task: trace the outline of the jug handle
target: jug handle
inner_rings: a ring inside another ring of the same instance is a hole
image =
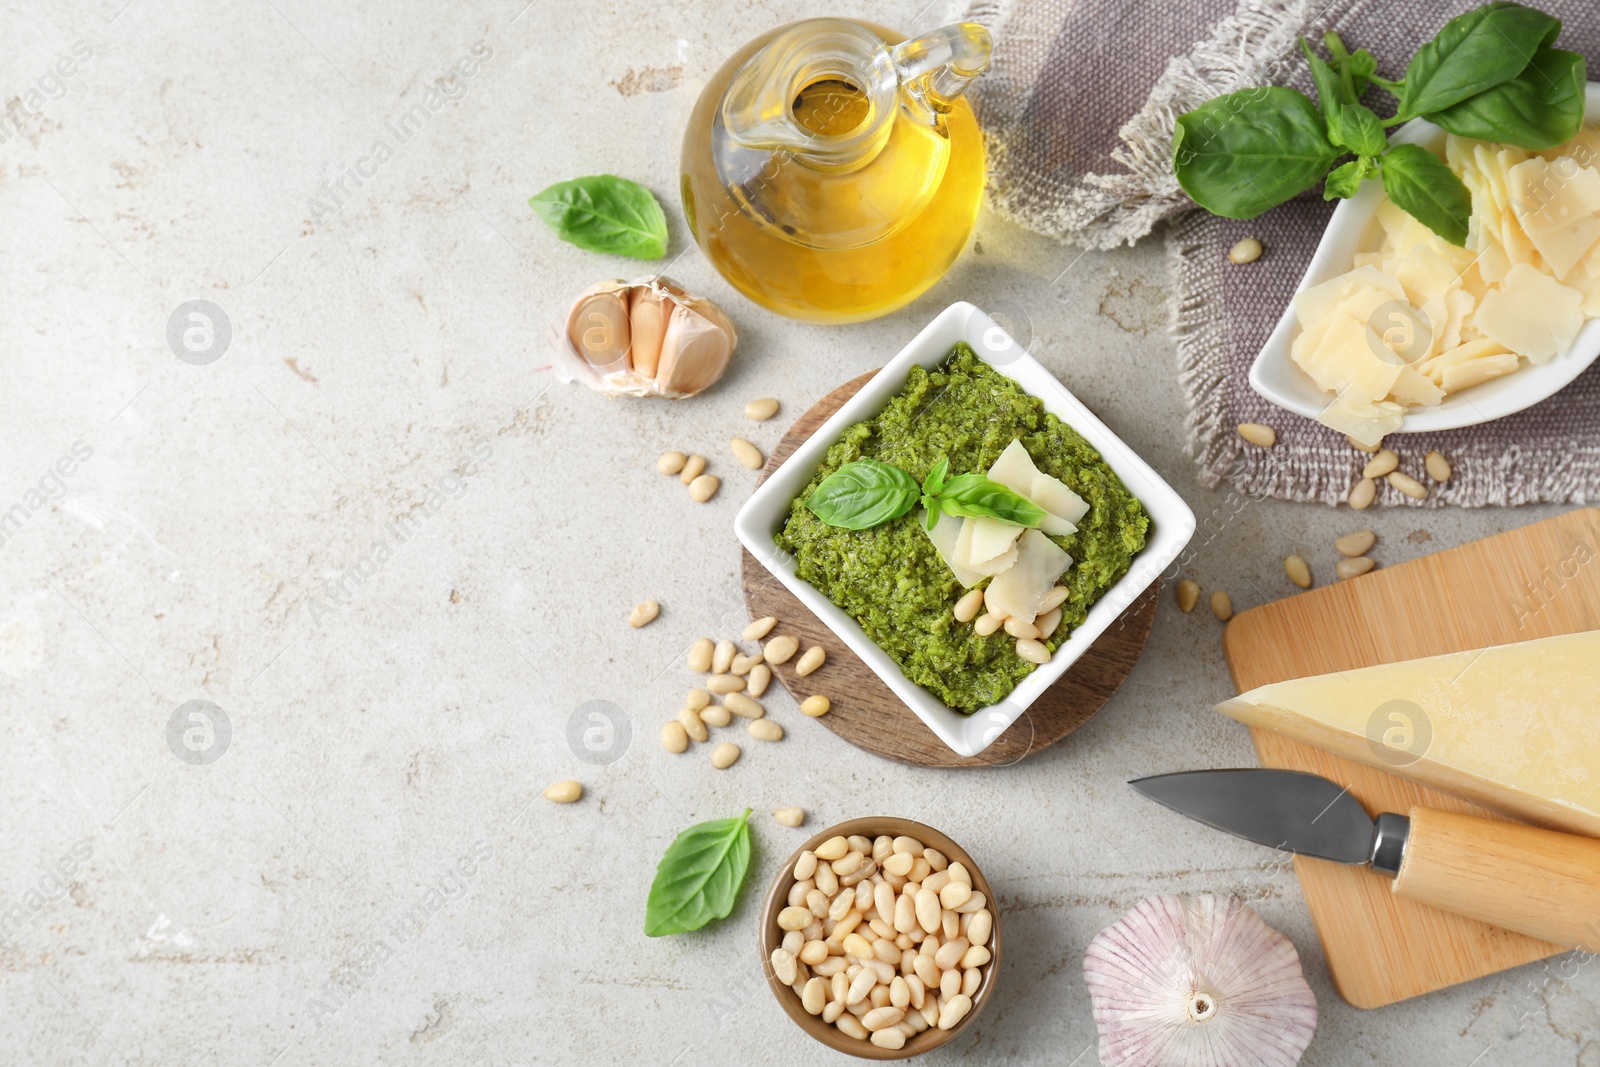
[[[993,50],[992,38],[987,28],[975,23],[965,22],[946,26],[903,42],[890,51],[898,72],[904,105],[911,115],[936,126],[972,81],[988,68]]]

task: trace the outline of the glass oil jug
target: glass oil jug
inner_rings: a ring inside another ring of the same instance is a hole
[[[818,17],[776,29],[740,49],[707,84],[691,116],[682,151],[682,193],[688,224],[706,255],[724,276],[750,299],[785,316],[825,323],[860,321],[883,315],[908,303],[937,282],[964,248],[978,213],[985,178],[981,131],[963,91],[988,65],[992,46],[988,31],[972,22],[949,26],[909,41],[892,31],[856,20]]]

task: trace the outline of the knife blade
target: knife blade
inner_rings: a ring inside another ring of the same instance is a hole
[[[1276,769],[1229,769],[1181,772],[1138,779],[1128,783],[1146,797],[1202,823],[1268,847],[1346,864],[1372,864],[1377,850],[1379,823],[1348,790],[1325,778],[1304,772]],[[1405,816],[1391,815],[1383,827],[1389,834],[1404,834]],[[1380,868],[1394,874],[1399,866],[1386,862]],[[1380,859],[1390,861],[1391,850],[1385,850]]]
[[[1128,783],[1148,798],[1209,826],[1282,851],[1352,865],[1367,865],[1392,877],[1391,891],[1400,897],[1567,946],[1600,953],[1600,840],[1500,820],[1418,806],[1403,814],[1384,812],[1373,818],[1359,800],[1335,782],[1306,772],[1255,768],[1181,772],[1138,779]]]

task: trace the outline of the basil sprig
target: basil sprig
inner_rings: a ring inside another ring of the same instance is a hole
[[[666,252],[669,239],[664,211],[652,193],[642,185],[627,179],[603,173],[553,184],[529,199],[530,206],[561,239],[589,251],[612,253],[645,260],[660,259]]]
[[[748,869],[751,853],[748,819],[750,808],[739,817],[705,822],[689,827],[672,842],[660,862],[648,895],[645,928],[646,936],[657,937],[697,930],[713,920],[725,918],[731,913]]]
[[[920,501],[926,510],[925,523],[930,530],[943,512],[959,516],[986,517],[1025,527],[1038,527],[1046,517],[1043,509],[1014,491],[978,472],[949,477],[949,459],[945,456],[935,463],[920,486],[906,470],[868,457],[848,463],[822,481],[803,504],[828,525],[855,530],[871,528],[907,514]]]
[[[1353,196],[1366,178],[1380,177],[1391,200],[1452,244],[1464,244],[1470,215],[1470,194],[1446,164],[1414,145],[1389,146],[1386,128],[1421,116],[1455,134],[1543,151],[1572,139],[1583,125],[1585,101],[1585,65],[1583,56],[1551,47],[1562,27],[1559,19],[1523,5],[1496,0],[1451,20],[1412,57],[1403,79],[1395,82],[1377,75],[1375,58],[1365,50],[1349,51],[1336,33],[1326,33],[1327,60],[1301,40],[1318,98],[1317,105],[1297,90],[1273,87],[1242,90],[1210,101],[1176,119],[1173,170],[1184,192],[1213,214],[1240,219],[1253,218],[1324,181],[1325,199]],[[1358,101],[1371,83],[1398,99],[1398,113],[1386,120]]]

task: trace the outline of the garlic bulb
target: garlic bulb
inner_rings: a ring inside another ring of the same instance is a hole
[[[665,277],[652,276],[633,281],[609,280],[590,287],[576,299],[564,321],[552,326],[550,344],[567,375],[609,395],[660,396],[676,399],[695,395],[716,382],[726,369],[738,337],[730,320],[711,301],[691,295]]]
[[[1213,896],[1185,897],[1166,895],[1147,898],[1091,941],[1084,958],[1084,972],[1099,1033],[1099,1056],[1105,1067],[1291,1067],[1298,1062],[1316,1028],[1317,1006],[1292,943],[1263,922],[1252,909],[1229,898]]]

